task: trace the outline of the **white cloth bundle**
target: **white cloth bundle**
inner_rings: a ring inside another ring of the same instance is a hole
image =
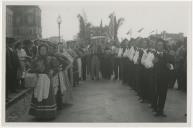
[[[134,55],[133,60],[134,64],[138,64],[139,53],[140,52],[136,50]]]
[[[141,64],[145,66],[145,61],[147,57],[147,53],[146,50],[143,50],[143,54],[141,60]]]
[[[43,99],[47,99],[49,95],[50,84],[50,80],[48,76],[46,75],[48,74],[39,74],[36,87],[34,89],[34,97],[37,98],[37,99],[40,103]]]
[[[133,47],[130,48],[129,57],[130,61],[134,60],[133,59],[133,58],[135,51]]]
[[[150,51],[147,55],[147,56],[144,63],[146,68],[148,69],[153,67],[154,66],[153,61],[155,57],[153,53],[151,52]]]
[[[174,70],[174,68],[173,64],[170,64],[170,70]]]
[[[127,48],[126,48],[123,54],[123,57],[127,57],[127,54],[129,49]]]
[[[26,72],[24,76],[25,80],[25,86],[26,88],[35,87],[38,79],[37,76],[37,74],[33,73],[28,73]]]

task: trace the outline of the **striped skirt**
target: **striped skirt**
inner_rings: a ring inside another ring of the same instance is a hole
[[[49,90],[49,94],[47,99],[43,99],[40,103],[34,96],[34,93],[33,93],[31,102],[31,106],[29,112],[30,115],[34,116],[39,119],[52,119],[56,117],[57,108],[54,92],[52,84],[52,82]]]

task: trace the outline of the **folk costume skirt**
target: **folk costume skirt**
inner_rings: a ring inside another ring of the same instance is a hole
[[[31,103],[31,106],[29,112],[30,115],[34,116],[39,119],[52,119],[56,117],[56,113],[57,107],[55,98],[53,85],[52,81],[50,81],[50,85],[48,97],[47,99],[43,99],[42,101],[38,101],[38,99],[36,98],[35,97],[33,92]]]

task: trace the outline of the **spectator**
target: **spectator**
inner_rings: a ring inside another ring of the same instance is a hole
[[[20,87],[20,88],[24,88],[24,77],[26,69],[26,60],[28,56],[27,55],[24,49],[23,48],[22,43],[20,42],[18,42],[15,47],[17,54],[17,55],[19,59],[20,67],[18,71],[18,80]]]
[[[17,76],[17,72],[20,67],[19,59],[16,52],[13,48],[15,40],[12,38],[7,38],[6,41],[7,42],[6,49],[6,88],[7,86],[6,91],[6,95],[8,99],[8,95],[9,91],[14,93],[17,92],[18,87]]]

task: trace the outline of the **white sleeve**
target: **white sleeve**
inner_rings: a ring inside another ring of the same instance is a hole
[[[148,55],[145,61],[145,64],[146,68],[152,68],[153,66],[153,61],[154,57],[153,53],[148,53]]]
[[[150,54],[148,52],[146,59],[145,57],[144,64],[147,69],[148,68],[150,67]]]
[[[127,58],[129,58],[130,49],[128,47],[127,54]]]
[[[134,53],[133,61],[135,65],[136,63],[137,51]]]
[[[145,66],[146,53],[144,52],[142,56],[141,63],[141,64]]]
[[[137,61],[139,57],[139,53],[140,52],[136,51],[133,58],[134,64],[137,64]]]
[[[173,64],[170,64],[170,70],[174,70],[174,68]]]
[[[132,62],[136,51],[133,49],[132,56],[131,57]]]

